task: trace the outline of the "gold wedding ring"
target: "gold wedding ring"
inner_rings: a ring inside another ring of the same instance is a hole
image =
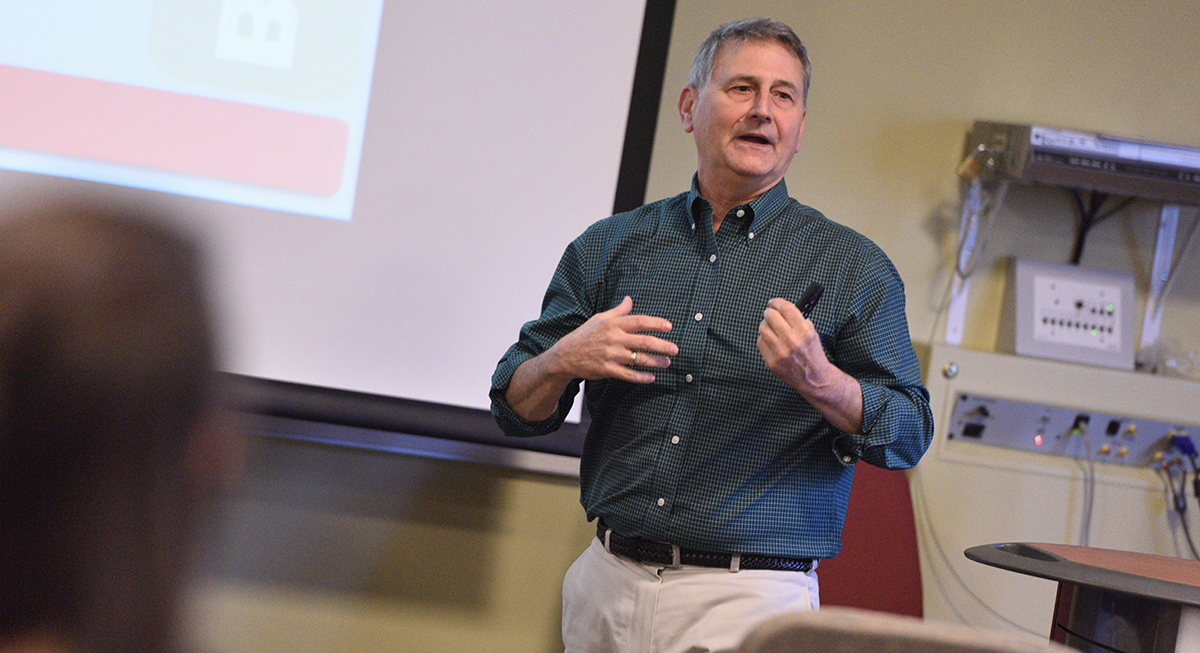
[[[631,354],[630,361],[630,365],[636,365],[637,355],[637,351],[632,351]]]

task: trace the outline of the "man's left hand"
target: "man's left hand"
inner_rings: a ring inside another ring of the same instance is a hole
[[[827,359],[818,333],[810,320],[804,316],[796,305],[786,299],[773,298],[769,302],[759,326],[758,348],[766,365],[775,375],[802,395],[836,428],[849,433],[856,433],[862,427],[862,397],[860,384]]]
[[[758,330],[757,346],[768,368],[779,378],[807,397],[820,387],[832,364],[828,361],[813,323],[803,315],[797,306],[786,299],[774,298],[769,301]]]

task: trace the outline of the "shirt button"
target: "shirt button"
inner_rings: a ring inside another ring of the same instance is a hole
[[[753,238],[754,240],[755,235],[752,231],[748,235],[748,239],[752,240]]]
[[[852,457],[848,455],[844,456],[843,456],[842,460],[843,462],[848,464],[848,463],[852,462]]]
[[[693,375],[689,373],[685,375],[685,378],[686,382],[691,383],[694,379]]]
[[[657,501],[657,505],[661,507],[665,505],[665,499],[660,497]]]
[[[679,436],[673,436],[671,439],[671,443],[673,444],[677,444],[681,441],[680,440]]]
[[[717,259],[717,255],[715,254],[711,254],[709,258],[710,262],[715,262]]]
[[[701,313],[696,313],[694,319],[697,321],[701,321],[703,318],[703,314]]]
[[[745,213],[745,211],[741,209],[740,209],[736,212],[736,216],[739,218],[744,217]]]

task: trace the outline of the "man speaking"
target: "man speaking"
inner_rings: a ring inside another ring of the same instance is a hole
[[[597,519],[597,538],[571,567],[564,581],[563,635],[567,651],[731,651],[754,622],[781,610],[818,607],[816,561],[836,555],[856,462],[900,470],[915,465],[930,443],[934,426],[905,319],[903,283],[888,257],[870,240],[790,198],[783,178],[802,141],[811,68],[805,46],[788,26],[771,19],[748,19],[719,26],[699,47],[677,106],[684,130],[695,138],[699,165],[688,192],[599,221],[567,247],[547,291],[540,317],[526,324],[492,376],[493,413],[506,434],[524,436],[548,433],[561,425],[583,380],[591,424],[580,460],[581,501],[589,519]]]

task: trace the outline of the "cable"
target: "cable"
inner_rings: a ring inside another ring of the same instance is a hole
[[[1127,207],[1139,198],[1135,196],[1129,196],[1120,202],[1115,206],[1096,217],[1093,221],[1097,223],[1105,219]]]
[[[973,600],[989,613],[1006,624],[1020,631],[1044,638],[1044,633],[1037,632],[1022,625],[1005,616],[989,605],[980,597],[974,593],[963,578],[958,574],[942,546],[933,523],[932,516],[929,511],[922,482],[918,474],[910,477],[910,484],[914,488],[922,524],[928,535],[929,541],[933,544],[938,556],[960,588]],[[947,600],[948,605],[956,614],[963,623],[969,623],[965,617],[951,601]],[[941,586],[941,578],[936,574],[932,574],[937,581]]]
[[[1080,432],[1086,453],[1087,465],[1085,484],[1084,508],[1081,519],[1080,538],[1080,546],[1089,546],[1090,533],[1094,506],[1094,501],[1096,486],[1095,461],[1088,436],[1088,431],[1085,425]]]
[[[1181,512],[1181,517],[1180,522],[1188,545],[1194,559],[1200,560],[1200,553],[1198,553],[1192,538],[1186,517]]]
[[[1071,264],[1079,264],[1087,235],[1091,228],[1093,219],[1095,215],[1095,204],[1096,192],[1091,193],[1091,206],[1085,208],[1083,200],[1079,189],[1071,188],[1067,190],[1074,201],[1077,212],[1077,224],[1075,238],[1070,259]]]
[[[995,189],[984,198],[983,183],[978,177],[968,182],[968,199],[964,200],[964,213],[954,270],[964,279],[972,275],[976,268],[981,254],[991,233],[992,227],[1002,205],[1010,183],[1006,178],[997,182]],[[981,216],[986,216],[982,235],[976,240],[975,236]],[[964,262],[964,252],[967,258]],[[973,209],[967,214],[968,209]]]
[[[974,235],[968,235],[972,230],[972,225],[977,225],[979,215],[982,213],[982,183],[977,177],[964,181],[962,207],[958,238],[954,259],[949,268],[950,273],[944,288],[934,306],[934,316],[927,341],[932,345],[937,339],[938,328],[950,305],[950,298],[956,286],[956,281],[960,279],[965,281],[977,263],[977,256],[967,255],[968,261],[964,261],[964,251],[968,246],[973,247],[975,240]],[[986,243],[999,202],[992,202],[991,216],[986,223],[984,236],[979,247]],[[962,274],[965,262],[970,268],[966,275]]]
[[[1176,501],[1182,527],[1194,558],[1200,560],[1188,526],[1186,515],[1186,507],[1187,499],[1186,494],[1187,470],[1180,461],[1180,480],[1179,497]],[[1200,470],[1197,466],[1197,455],[1191,454],[1189,458],[1193,474],[1193,492],[1200,503]],[[1178,506],[1182,506],[1181,511]]]
[[[1193,492],[1194,496],[1197,500],[1198,504],[1200,504],[1200,463],[1197,462],[1197,455],[1190,456],[1190,460],[1193,470]]]
[[[1078,265],[1081,258],[1089,231],[1097,224],[1132,203],[1137,198],[1133,197],[1126,198],[1110,209],[1101,213],[1102,206],[1109,198],[1109,194],[1091,190],[1086,208],[1079,188],[1068,188],[1068,192],[1074,201],[1077,212],[1077,228],[1070,260],[1071,264]]]
[[[1171,494],[1174,510],[1179,516],[1181,525],[1185,535],[1187,543],[1194,559],[1200,560],[1200,556],[1192,539],[1186,515],[1187,499],[1186,495],[1187,471],[1181,459],[1176,457],[1163,464],[1161,468],[1166,478],[1166,483]],[[1172,471],[1177,466],[1180,471],[1180,478],[1179,489],[1175,487]]]
[[[947,312],[958,281],[966,282],[978,265],[980,256],[986,244],[1010,183],[1008,180],[1000,180],[985,202],[983,184],[978,176],[966,180],[963,193],[962,212],[959,228],[959,236],[953,263],[943,292],[934,307],[934,316],[927,341],[932,345],[936,341],[938,328]],[[982,236],[977,238],[979,218],[986,214]]]

